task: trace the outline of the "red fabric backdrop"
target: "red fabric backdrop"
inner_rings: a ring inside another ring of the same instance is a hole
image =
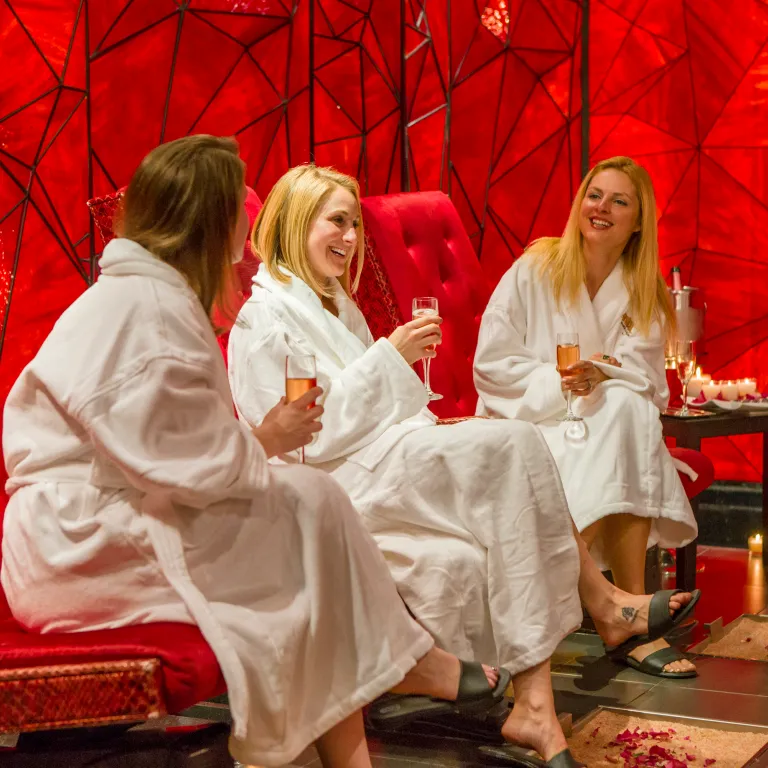
[[[84,201],[125,184],[140,158],[157,143],[196,131],[237,135],[248,170],[248,182],[262,198],[282,171],[311,157],[358,175],[366,195],[413,189],[442,189],[452,196],[489,279],[495,282],[532,237],[560,232],[579,176],[581,145],[580,47],[582,11],[581,0],[227,0],[112,0],[108,2],[0,0],[0,325],[0,400],[64,308],[87,286],[98,251]],[[757,374],[768,389],[766,362],[768,269],[764,240],[768,237],[768,125],[764,118],[768,6],[758,0],[590,0],[589,53],[590,160],[628,153],[647,165],[656,183],[665,269],[679,262],[686,280],[706,289],[709,309],[706,369],[717,377]],[[713,442],[704,449],[716,458],[719,477],[756,480],[760,446],[753,437]]]

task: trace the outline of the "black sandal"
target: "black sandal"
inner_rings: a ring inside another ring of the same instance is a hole
[[[568,748],[557,754],[548,761],[544,761],[536,755],[534,751],[519,746],[509,745],[502,746],[479,746],[479,751],[482,755],[492,758],[494,763],[499,764],[517,766],[521,768],[587,768],[583,763],[577,762]]]
[[[477,662],[469,662],[461,661],[461,671],[456,701],[450,701],[427,696],[403,694],[388,694],[371,703],[367,709],[366,719],[372,727],[382,730],[395,730],[415,720],[428,721],[449,715],[482,717],[502,701],[511,680],[511,674],[504,667],[498,670],[499,678],[495,687],[491,689],[482,665]]]
[[[618,646],[612,647],[606,647],[606,654],[611,660],[620,661],[625,661],[631,651],[640,646],[665,636],[673,629],[681,625],[691,614],[701,596],[701,590],[697,589],[691,593],[692,597],[691,601],[672,615],[669,612],[669,601],[673,595],[683,593],[683,590],[660,590],[653,595],[649,605],[648,626],[648,633],[633,636]]]
[[[677,672],[666,671],[664,667],[673,662],[687,659],[687,656],[677,649],[670,646],[656,651],[650,654],[641,661],[629,656],[619,659],[631,667],[641,672],[662,678],[679,679],[696,677],[698,673],[695,669]]]

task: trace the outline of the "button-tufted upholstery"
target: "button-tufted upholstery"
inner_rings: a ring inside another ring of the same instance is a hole
[[[428,295],[438,298],[444,334],[437,358],[433,361],[431,375],[433,389],[444,395],[444,400],[431,403],[430,408],[440,417],[466,416],[474,414],[477,397],[473,381],[472,368],[480,320],[492,290],[485,277],[455,208],[449,198],[441,192],[422,192],[364,198],[362,202],[363,216],[366,229],[366,261],[357,300],[370,325],[375,338],[391,333],[396,325],[411,317],[411,302],[414,297]],[[674,448],[670,452],[692,467],[700,475],[695,482],[681,474],[684,489],[690,499],[713,483],[715,469],[709,459],[697,451]]]
[[[431,405],[432,410],[440,417],[468,416],[474,414],[477,398],[473,382],[472,368],[480,321],[492,290],[480,266],[459,216],[449,198],[440,191],[364,198],[362,202],[363,216],[368,235],[367,261],[363,274],[371,272],[381,265],[390,283],[399,322],[411,319],[411,300],[418,296],[433,296],[438,299],[443,325],[444,340],[431,367],[432,388],[445,397]],[[372,292],[370,280],[361,285],[359,300],[365,316],[380,315],[381,297]],[[398,323],[392,322],[389,329],[375,322],[374,335],[388,335]]]

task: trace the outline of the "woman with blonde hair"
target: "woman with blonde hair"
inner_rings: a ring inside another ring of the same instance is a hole
[[[672,459],[664,443],[659,415],[668,402],[663,353],[666,333],[674,327],[674,316],[659,265],[655,198],[649,173],[628,157],[616,157],[598,163],[584,179],[576,194],[562,238],[537,239],[502,278],[483,316],[475,359],[475,381],[480,397],[477,413],[536,423],[554,455],[574,521],[595,558],[610,567],[617,587],[637,595],[644,591],[645,549],[657,543],[666,547],[681,547],[695,538],[698,528]],[[639,646],[636,641],[610,651],[612,656],[646,673],[666,677],[689,677],[697,674],[691,662],[661,639]],[[564,370],[558,370],[557,346],[569,348],[576,357]],[[572,401],[577,422],[561,421]]]
[[[248,232],[243,165],[235,141],[200,134],[159,146],[144,159],[126,190],[120,236],[105,247],[98,281],[67,309],[12,389],[5,405],[3,442],[10,498],[4,517],[2,583],[15,619],[33,632],[74,632],[166,621],[196,624],[216,656],[226,682],[234,724],[229,749],[242,764],[286,765],[313,741],[326,768],[371,768],[360,708],[387,691],[441,697],[428,703],[432,708],[484,710],[500,703],[509,677],[477,664],[466,664],[433,646],[433,639],[407,614],[379,551],[343,491],[327,475],[307,467],[272,467],[269,457],[299,448],[320,430],[317,387],[291,405],[276,395],[257,426],[250,428],[235,418],[224,364],[214,333],[212,313],[232,278],[232,262],[240,259]],[[419,696],[405,699],[418,710]]]
[[[602,578],[575,534],[552,458],[537,428],[522,422],[475,420],[440,427],[427,409],[427,394],[411,364],[434,353],[430,345],[440,343],[440,318],[419,318],[397,328],[389,337],[374,341],[352,294],[363,265],[363,228],[356,180],[330,169],[304,165],[288,171],[271,190],[253,229],[252,245],[263,263],[254,279],[253,293],[240,312],[229,342],[229,376],[238,413],[250,424],[259,424],[272,401],[284,393],[286,356],[309,353],[316,357],[318,383],[323,387],[323,429],[305,449],[305,461],[329,473],[345,488],[386,558],[404,601],[441,647],[465,657],[495,659],[513,675],[516,705],[501,727],[505,739],[533,746],[551,765],[567,765],[570,758],[555,712],[549,672],[551,655],[559,642],[582,622],[579,590],[607,641],[621,642],[637,632],[657,633],[686,614],[691,595],[661,593],[652,600],[623,594]],[[381,720],[402,719],[404,702],[390,702],[378,711]],[[281,461],[295,463],[296,456],[283,455]]]

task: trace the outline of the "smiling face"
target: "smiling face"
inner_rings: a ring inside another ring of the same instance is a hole
[[[348,264],[358,247],[358,229],[360,222],[360,213],[356,199],[348,190],[340,186],[336,186],[320,209],[317,216],[310,227],[307,244],[309,264],[316,278],[324,285],[330,277],[338,278],[343,275]]]
[[[581,205],[579,220],[579,226],[587,247],[623,251],[632,234],[640,230],[640,207],[636,191],[630,178],[624,172],[614,169],[606,169],[596,174],[591,180]]]

